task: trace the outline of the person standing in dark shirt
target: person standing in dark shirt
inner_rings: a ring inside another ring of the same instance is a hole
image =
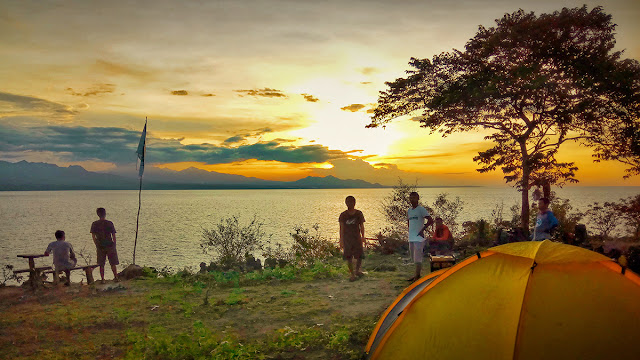
[[[354,196],[349,196],[345,200],[347,210],[341,213],[339,217],[340,229],[340,246],[343,250],[343,258],[347,261],[350,274],[350,281],[354,281],[358,277],[364,275],[361,269],[361,265],[364,254],[363,246],[365,238],[365,234],[364,223],[365,221],[363,213],[355,208],[356,201]],[[355,271],[354,272],[353,259],[356,259]]]
[[[99,218],[99,220],[93,222],[91,228],[92,237],[97,250],[97,261],[100,268],[101,281],[104,282],[104,270],[107,256],[114,276],[114,281],[119,281],[116,267],[119,263],[116,247],[116,229],[111,221],[106,220],[106,210],[103,208],[98,208],[96,212]]]

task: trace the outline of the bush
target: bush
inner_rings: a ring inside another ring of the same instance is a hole
[[[554,237],[563,240],[564,243],[569,242],[569,234],[574,234],[576,226],[583,216],[581,213],[572,213],[571,211],[573,207],[570,203],[569,199],[562,199],[558,197],[554,197],[554,198],[550,205],[551,212],[553,212],[559,223],[558,227],[556,228]]]
[[[383,230],[384,235],[398,234],[401,238],[406,239],[408,238],[407,220],[407,210],[411,205],[409,198],[410,193],[417,191],[417,185],[412,185],[406,184],[399,178],[398,184],[393,187],[391,194],[384,198],[382,206],[382,212],[390,225],[389,227]],[[430,211],[431,209],[420,202],[418,203]]]
[[[613,202],[606,202],[601,205],[597,202],[588,205],[588,209],[585,213],[585,216],[590,226],[599,237],[603,241],[608,239],[612,235],[616,234],[616,230],[620,224],[622,219],[619,215],[617,204]]]
[[[201,247],[204,253],[213,255],[215,261],[224,269],[230,269],[242,265],[246,254],[262,248],[266,234],[262,230],[263,224],[254,217],[252,221],[246,226],[241,226],[236,216],[223,219],[211,230],[203,229]]]
[[[443,223],[448,227],[453,237],[458,237],[461,235],[458,228],[457,218],[464,207],[464,203],[458,196],[453,201],[448,199],[448,193],[442,193],[437,196],[432,205],[433,212],[432,216],[433,218],[440,217],[443,219]]]
[[[621,199],[619,204],[617,204],[616,208],[625,224],[630,231],[634,239],[640,240],[640,193],[634,197],[630,197],[626,199]]]
[[[376,236],[376,243],[373,244],[373,250],[382,254],[392,254],[400,248],[407,243],[407,239],[403,235],[396,232],[393,232],[385,235],[380,232]]]

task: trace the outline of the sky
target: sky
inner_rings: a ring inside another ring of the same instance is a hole
[[[460,133],[444,138],[419,127],[419,122],[400,119],[383,128],[365,129],[384,83],[403,76],[411,57],[425,58],[454,49],[462,49],[480,25],[493,26],[494,20],[521,8],[538,14],[563,8],[601,5],[617,25],[617,49],[625,49],[624,57],[640,59],[640,0],[578,1],[459,1],[392,1],[370,0],[340,1],[265,0],[197,1],[0,1],[0,160],[49,162],[63,166],[80,165],[91,171],[135,170],[135,150],[146,116],[148,120],[147,165],[179,170],[190,167],[273,180],[291,181],[308,176],[332,175],[346,179],[358,179],[390,185],[402,180],[424,186],[453,185],[504,185],[501,172],[479,174],[472,157],[491,146],[480,132]],[[590,150],[572,144],[561,147],[559,159],[577,162],[580,185],[640,185],[640,177],[623,180],[624,166],[613,162],[593,164]]]

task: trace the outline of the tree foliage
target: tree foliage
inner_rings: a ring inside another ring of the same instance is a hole
[[[204,253],[213,255],[215,261],[224,267],[231,267],[242,263],[246,253],[251,253],[261,248],[264,242],[266,236],[262,228],[263,224],[254,217],[251,222],[244,226],[240,224],[236,216],[221,219],[219,223],[211,229],[203,229],[201,243],[201,247]]]
[[[488,28],[480,26],[476,35],[466,43],[464,51],[454,50],[437,55],[430,59],[411,58],[409,63],[414,69],[407,71],[407,76],[387,83],[388,89],[380,94],[370,127],[382,125],[400,116],[421,114],[421,125],[444,136],[459,132],[483,130],[490,133],[485,138],[493,143],[493,147],[479,153],[474,159],[480,165],[478,172],[501,170],[507,182],[515,185],[522,191],[521,226],[526,229],[529,216],[528,188],[542,182],[551,182],[557,185],[575,181],[575,163],[557,161],[556,154],[563,143],[576,141],[593,148],[595,160],[619,160],[629,165],[627,176],[640,174],[640,64],[636,60],[622,59],[622,51],[613,51],[615,25],[600,6],[590,11],[584,6],[538,15],[520,10],[496,20],[496,26]]]

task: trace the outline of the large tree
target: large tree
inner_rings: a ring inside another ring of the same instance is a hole
[[[466,43],[464,51],[454,50],[434,56],[431,60],[411,58],[407,77],[386,83],[389,88],[380,94],[370,127],[380,126],[398,117],[420,113],[422,126],[446,136],[455,132],[490,131],[486,138],[495,145],[474,158],[480,165],[479,172],[502,170],[508,183],[514,183],[522,192],[522,228],[528,230],[529,208],[529,188],[541,182],[561,184],[568,181],[575,181],[575,164],[558,162],[555,158],[560,145],[575,140],[593,148],[596,160],[619,160],[629,164],[628,176],[640,173],[639,129],[638,120],[640,112],[640,64],[635,60],[622,58],[622,51],[614,51],[614,30],[616,26],[602,8],[597,7],[589,11],[585,6],[538,15],[520,10],[496,20],[496,27],[480,27],[476,35]]]

